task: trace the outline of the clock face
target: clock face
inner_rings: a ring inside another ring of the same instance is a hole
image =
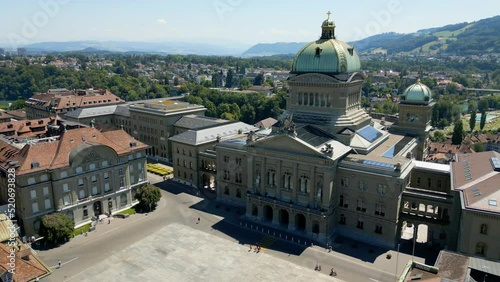
[[[406,117],[406,121],[411,123],[415,123],[419,121],[418,120],[419,116],[416,114],[407,113]]]

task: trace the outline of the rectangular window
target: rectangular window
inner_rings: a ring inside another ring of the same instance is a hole
[[[84,179],[80,179],[82,178],[78,179],[78,184],[79,186],[83,186],[84,184]]]
[[[91,178],[91,180],[92,184],[96,184],[97,182],[97,176],[95,175],[94,174]]]
[[[71,199],[69,194],[67,194],[63,197],[64,205],[66,206],[71,204]]]
[[[46,210],[51,209],[51,203],[50,199],[45,199],[44,204],[45,204],[45,208]]]
[[[121,187],[125,187],[125,181],[123,177],[119,179],[121,180],[120,181],[119,186]]]
[[[95,163],[91,163],[90,165],[89,163],[89,170],[93,170],[97,168],[96,167]]]
[[[47,187],[43,187],[43,195],[45,196],[49,194],[49,188]]]
[[[88,217],[88,211],[87,206],[83,206],[83,216],[84,218]]]
[[[98,187],[97,186],[93,186],[92,189],[92,195],[96,195],[99,194]]]
[[[30,179],[29,177],[27,181],[28,185],[36,184],[34,183],[36,182],[34,177],[30,177]]]
[[[103,178],[105,179],[109,179],[109,173],[108,172],[104,172],[103,174]]]
[[[131,185],[135,184],[135,176],[134,175],[130,175],[130,183]]]
[[[138,163],[138,170],[141,171],[142,171],[143,167],[143,164],[142,163]]]
[[[130,164],[129,167],[129,173],[133,173],[134,172],[134,168],[133,164]]]
[[[104,167],[108,166],[108,162],[109,161],[105,160],[103,162],[102,160],[101,166]]]
[[[36,190],[31,190],[31,199],[35,199],[37,196]]]
[[[79,192],[79,199],[84,199],[86,196],[85,190],[83,189],[82,188]]]
[[[121,167],[118,172],[119,177],[120,176],[123,176],[123,170]]]
[[[34,213],[38,213],[39,211],[38,203],[37,202],[33,202],[35,203],[32,203],[32,211],[33,215]]]
[[[77,167],[76,169],[76,173],[81,173],[83,170],[83,168],[81,167]]]

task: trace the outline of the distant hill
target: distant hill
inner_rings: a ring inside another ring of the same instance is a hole
[[[86,53],[98,50],[100,51],[119,52],[146,53],[169,54],[176,54],[185,55],[189,54],[206,55],[218,55],[222,56],[231,55],[238,55],[247,48],[239,46],[234,47],[225,45],[220,45],[200,43],[178,42],[145,42],[123,41],[72,41],[70,42],[44,42],[31,44],[24,46],[28,53],[40,53],[63,52],[82,52]]]
[[[419,52],[434,54],[443,53],[459,55],[473,54],[500,53],[500,15],[495,17],[484,19],[470,23],[467,22],[420,30],[414,33],[407,34],[391,33],[385,33],[376,35],[354,42],[350,42],[359,53],[385,53],[390,54],[405,53],[410,54]],[[306,43],[285,43],[266,44],[258,44],[253,46],[241,55],[245,57],[274,55],[279,54],[296,54]]]
[[[294,42],[290,43],[280,42],[278,43],[260,43],[253,46],[246,51],[240,56],[245,57],[255,57],[268,56],[280,54],[296,54],[307,42]]]

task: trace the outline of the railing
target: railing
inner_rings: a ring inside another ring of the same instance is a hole
[[[317,209],[306,207],[296,204],[292,202],[287,202],[273,198],[275,197],[264,196],[247,192],[247,197],[250,198],[256,199],[272,204],[277,204],[285,207],[292,207],[297,210],[303,211],[303,212],[321,216],[325,216],[329,214],[330,212],[329,210],[323,209]]]

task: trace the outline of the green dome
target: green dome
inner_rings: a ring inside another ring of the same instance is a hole
[[[333,20],[329,19],[325,20],[322,24],[322,27],[328,27],[326,26],[335,27],[335,24]]]
[[[414,84],[408,87],[404,92],[402,96],[402,102],[415,103],[428,103],[432,101],[432,93],[430,89],[424,84],[419,81],[418,79],[417,83]]]
[[[334,39],[321,39],[310,43],[301,49],[297,54],[293,63],[291,73],[326,73],[330,74],[349,73],[360,71],[361,67],[359,56],[352,46],[349,45],[344,42]]]
[[[359,57],[353,47],[335,38],[335,25],[334,21],[330,19],[331,12],[328,12],[328,18],[322,22],[322,33],[319,40],[309,43],[298,52],[293,63],[291,73],[295,74],[308,73],[321,73],[330,74],[351,73],[360,71],[361,66]]]

